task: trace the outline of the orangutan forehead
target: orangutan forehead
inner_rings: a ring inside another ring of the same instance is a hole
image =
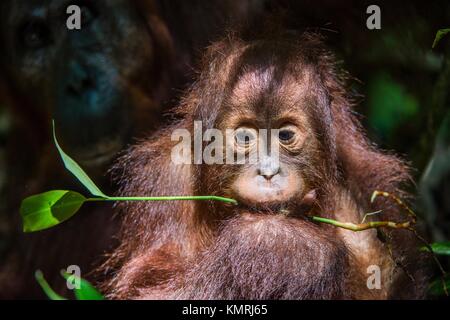
[[[279,108],[284,110],[300,108],[302,103],[314,97],[320,84],[317,76],[313,68],[306,65],[302,68],[280,70],[277,66],[273,65],[262,68],[257,68],[245,71],[240,75],[232,88],[229,99],[230,105],[237,108],[241,107],[255,113],[266,112],[268,107],[275,113]]]

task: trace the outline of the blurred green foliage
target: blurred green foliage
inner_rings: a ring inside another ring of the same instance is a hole
[[[368,90],[369,123],[377,132],[383,138],[389,137],[394,133],[396,128],[407,122],[415,116],[419,109],[419,105],[417,99],[411,94],[407,90],[401,83],[396,81],[386,72],[379,72],[369,81]]]
[[[76,278],[77,281],[79,281],[79,288],[74,288],[74,293],[76,300],[104,300],[103,296],[92,284],[85,280],[81,278]],[[67,300],[66,298],[56,293],[50,286],[46,280],[43,274],[39,269],[35,273],[36,280],[39,284],[46,295],[50,300]],[[67,273],[63,270],[60,274],[68,281],[76,280],[75,279],[76,276],[71,274]]]
[[[432,45],[432,48],[435,48],[440,41],[446,34],[450,33],[450,28],[446,29],[444,29],[438,30],[436,34],[435,39]]]
[[[446,274],[439,277],[432,282],[429,287],[429,294],[436,296],[447,296],[450,289],[450,274]],[[437,242],[439,243],[434,243],[430,245],[431,249],[433,250],[434,254],[444,256],[450,256],[450,242]],[[425,247],[421,248],[422,251],[428,251],[429,249]]]

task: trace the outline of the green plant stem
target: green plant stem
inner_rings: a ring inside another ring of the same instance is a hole
[[[53,290],[45,279],[42,272],[39,270],[38,269],[35,273],[35,277],[37,281],[47,296],[52,300],[68,300],[58,294]]]
[[[163,201],[184,200],[211,200],[220,201],[237,205],[237,201],[233,199],[223,197],[215,196],[160,196],[156,197],[118,197],[96,198],[90,198],[86,200],[90,202],[99,201]]]
[[[410,221],[400,223],[396,223],[391,221],[376,221],[358,224],[351,223],[347,222],[341,222],[331,219],[313,216],[312,219],[313,221],[318,222],[329,224],[338,227],[356,232],[374,228],[383,227],[387,227],[397,229],[408,229],[412,226]]]

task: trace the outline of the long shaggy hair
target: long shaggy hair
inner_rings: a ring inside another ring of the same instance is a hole
[[[278,215],[231,215],[225,218],[222,212],[234,212],[224,204],[186,201],[175,202],[129,202],[120,206],[122,225],[119,247],[111,254],[101,270],[109,275],[109,279],[104,285],[104,289],[110,298],[125,298],[266,299],[417,298],[423,295],[424,283],[423,266],[418,258],[414,238],[407,230],[385,231],[391,239],[393,256],[374,230],[356,233],[302,220],[294,220]],[[319,36],[306,33],[299,36],[264,38],[248,41],[233,34],[212,45],[205,54],[197,82],[187,92],[181,104],[173,111],[181,120],[132,147],[124,154],[113,169],[114,176],[121,185],[120,194],[124,196],[200,195],[206,190],[215,191],[215,195],[226,196],[227,184],[225,173],[212,175],[206,166],[176,165],[171,162],[171,133],[178,128],[192,129],[194,120],[201,120],[206,129],[214,126],[224,107],[224,101],[236,79],[248,68],[259,68],[272,63],[280,73],[299,73],[304,65],[313,66],[317,79],[314,89],[323,92],[321,104],[327,106],[311,112],[310,116],[320,139],[325,157],[321,163],[325,171],[322,175],[323,189],[319,200],[320,215],[356,223],[360,222],[363,213],[375,210],[384,210],[376,219],[404,219],[401,213],[385,201],[378,201],[375,207],[370,206],[370,197],[374,190],[382,190],[404,197],[402,185],[410,181],[408,167],[395,155],[381,151],[367,139],[353,111],[352,99],[347,92],[347,74],[341,71],[332,54],[325,49]],[[372,291],[366,288],[367,266],[378,263],[383,271],[383,289]]]

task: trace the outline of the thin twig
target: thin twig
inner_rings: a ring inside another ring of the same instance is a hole
[[[365,214],[361,223],[357,224],[349,222],[341,222],[336,220],[314,216],[311,217],[312,221],[324,223],[352,231],[357,232],[369,229],[376,229],[382,231],[378,228],[404,229],[414,233],[417,239],[423,243],[430,252],[441,273],[441,278],[445,294],[448,296],[448,291],[445,284],[445,280],[446,272],[428,242],[423,237],[419,235],[415,228],[414,228],[417,222],[417,216],[412,209],[408,206],[398,197],[387,192],[375,190],[371,198],[371,202],[372,204],[379,195],[394,200],[407,214],[410,220],[402,222],[384,221],[375,221],[364,223],[367,216],[376,214],[382,212],[380,211]],[[415,284],[415,279],[410,274],[404,265],[394,259],[393,253],[392,251],[391,238],[389,235],[387,245],[389,254],[396,265],[400,267]]]

